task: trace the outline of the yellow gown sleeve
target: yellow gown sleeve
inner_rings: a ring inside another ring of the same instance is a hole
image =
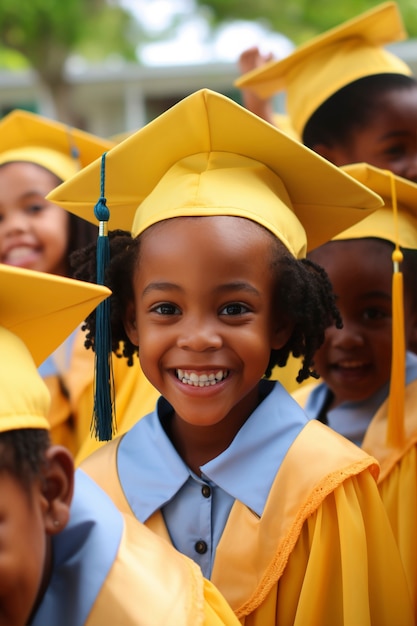
[[[129,516],[125,516],[125,528],[118,554],[88,617],[85,626],[102,626],[106,625],[139,626],[239,626],[239,622],[228,605],[211,583],[203,578],[201,571],[197,565]]]
[[[51,403],[48,417],[51,427],[50,434],[53,445],[62,445],[68,448],[74,455],[77,449],[75,427],[72,412],[72,408],[68,396],[62,386],[58,376],[47,376],[43,379],[50,393],[51,399]]]

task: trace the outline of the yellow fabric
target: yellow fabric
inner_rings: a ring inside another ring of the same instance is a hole
[[[116,435],[120,435],[126,432],[143,416],[154,410],[159,394],[144,375],[139,363],[135,363],[133,367],[128,367],[125,359],[119,359],[113,356],[113,365],[116,401]],[[78,440],[77,452],[75,458],[76,465],[80,464],[84,459],[106,443],[97,440],[90,432],[90,427],[93,404],[93,364],[86,379],[84,378],[85,386],[79,396],[75,395],[76,413],[76,424]],[[74,376],[78,375],[78,368],[74,366],[72,370]]]
[[[49,376],[44,379],[52,398],[48,419],[51,425],[51,438],[54,443],[64,445],[74,454],[76,466],[86,457],[105,443],[96,440],[91,431],[94,397],[93,393],[94,379],[94,351],[84,348],[85,334],[80,328],[74,339],[68,369],[61,373],[62,381],[56,376]],[[120,359],[112,355],[116,400],[116,435],[124,433],[142,417],[154,409],[159,394],[144,375],[138,361],[132,367],[128,367],[125,358]]]
[[[366,163],[358,163],[341,167],[347,173],[382,197],[385,205],[348,229],[333,236],[334,240],[356,239],[370,237],[380,238],[406,249],[417,249],[417,184],[395,175],[391,172],[377,168]],[[394,215],[392,180],[394,184],[396,207],[396,215]]]
[[[396,2],[385,2],[334,28],[300,46],[289,56],[279,61],[272,61],[241,76],[235,81],[235,85],[241,89],[250,89],[262,98],[267,98],[285,89],[287,109],[292,125],[297,135],[302,137],[305,126],[312,114],[331,96],[345,86],[363,77],[384,73],[411,75],[412,71],[401,59],[384,49],[385,45],[407,38],[406,32]]]
[[[143,526],[138,524],[129,516],[125,516],[125,527],[119,551],[103,587],[86,621],[84,626],[103,626],[107,625],[138,626],[238,626],[238,622],[227,604],[210,582],[204,580],[200,569],[190,560],[173,549]]]
[[[62,180],[66,180],[82,168],[108,150],[114,145],[113,141],[99,138],[91,134],[30,112],[21,110],[14,110],[0,120],[0,165],[14,161],[27,161],[44,167],[53,173]]]
[[[76,451],[76,447],[74,433],[74,422],[72,418],[71,409],[69,399],[63,389],[59,378],[55,376],[46,376],[43,380],[48,389],[51,400],[50,410],[45,414],[50,425],[50,435],[52,443],[65,446],[74,455]]]
[[[41,364],[97,305],[112,293],[106,287],[50,274],[0,264],[0,324],[20,337],[29,349],[37,366]]]
[[[375,485],[379,470],[376,462],[357,447],[319,423],[311,420],[297,438],[286,455],[269,495],[264,513],[260,519],[239,502],[235,502],[216,552],[212,581],[225,597],[244,626],[261,626],[276,624],[282,626],[374,626],[404,625],[413,623],[407,589],[394,540]],[[82,467],[110,496],[121,511],[131,513],[117,477],[116,456],[120,437],[102,448],[84,462]],[[159,510],[146,522],[150,529],[169,541],[169,535]],[[358,571],[357,553],[368,554],[368,567]],[[334,550],[340,544],[340,552]]]
[[[28,349],[20,338],[0,325],[0,346],[2,357],[0,361],[0,379],[1,383],[0,404],[0,432],[18,429],[29,428],[49,429],[49,424],[45,417],[49,410],[50,400],[47,388],[38,373],[32,357]]]
[[[304,256],[307,248],[312,249],[366,216],[367,212],[382,206],[380,198],[327,161],[226,97],[209,90],[200,90],[182,101],[108,152],[105,170],[105,194],[110,212],[109,229],[122,228],[136,236],[152,224],[164,219],[187,215],[235,215],[245,217],[263,225],[276,235],[296,257]],[[47,195],[47,199],[95,224],[94,207],[99,196],[101,164],[100,158]]]
[[[415,616],[417,624],[417,571],[415,555],[417,554],[417,540],[415,530],[417,526],[417,413],[415,409],[417,405],[417,380],[406,386],[404,417],[405,438],[396,445],[387,446],[386,439],[388,412],[388,401],[384,402],[373,418],[369,426],[362,445],[363,449],[377,458],[381,466],[381,471],[379,481],[379,487],[382,499],[393,529],[400,551],[413,600]]]
[[[406,386],[404,418],[405,438],[394,446],[388,446],[386,439],[388,415],[388,401],[383,403],[373,418],[368,428],[361,448],[378,460],[381,469],[378,481],[378,486],[399,550],[408,583],[414,610],[415,619],[417,624],[417,561],[415,557],[417,553],[417,415],[415,408],[417,404],[417,380]],[[293,396],[301,406],[305,406],[306,401],[317,382],[296,392]]]
[[[270,379],[279,381],[289,393],[292,393],[304,386],[310,384],[311,379],[308,379],[299,384],[296,380],[301,366],[301,360],[290,355],[286,364],[285,367],[281,367],[275,366],[272,371]]]
[[[273,113],[273,121],[276,127],[280,130],[286,133],[291,137],[296,140],[301,141],[301,139],[292,126],[290,118],[287,114],[277,113]]]

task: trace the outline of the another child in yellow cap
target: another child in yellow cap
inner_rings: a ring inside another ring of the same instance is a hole
[[[415,338],[417,311],[417,295],[415,285],[417,270],[417,185],[367,164],[346,166],[346,171],[381,195],[385,201],[384,207],[311,253],[310,258],[325,268],[332,282],[343,321],[343,330],[331,328],[326,331],[325,341],[314,357],[315,368],[321,376],[320,384],[306,387],[294,394],[311,418],[320,420],[373,455],[380,462],[379,488],[400,549],[417,618],[417,540],[415,531],[417,524],[417,417],[415,408],[417,399],[417,356],[409,351],[405,354],[401,341],[408,347]],[[395,244],[400,246],[397,262],[404,256],[400,266],[404,279],[404,296],[392,286],[393,265],[392,257]],[[394,199],[391,187],[391,176],[394,184]]]
[[[123,516],[99,487],[80,470],[74,475],[73,461],[68,449],[50,443],[48,415],[50,396],[36,366],[97,303],[110,293],[105,288],[22,269],[0,265],[0,465],[0,625],[5,626],[93,626],[117,625],[124,626],[177,625],[237,626],[238,622],[230,608],[210,582],[204,580],[198,567],[129,516]],[[48,333],[52,319],[57,321],[54,334]]]
[[[292,127],[303,143],[337,165],[366,162],[411,180],[417,180],[417,84],[408,65],[384,47],[407,37],[396,2],[385,2],[300,46],[289,56],[279,61],[270,61],[257,68],[261,58],[252,56],[254,68],[239,78],[236,83],[245,93],[250,91],[259,101],[281,91],[286,93],[287,110]],[[266,116],[271,122],[268,101],[265,100]]]
[[[70,256],[74,251],[97,239],[97,227],[85,220],[70,214],[45,199],[48,192],[109,149],[114,143],[27,111],[15,110],[0,121],[0,263],[70,277],[74,270],[70,264]],[[84,349],[84,335],[77,329],[40,367],[40,372],[50,390],[52,401],[50,410],[51,436],[53,441],[67,446],[75,454],[84,443],[89,446],[93,399],[93,382],[94,360],[91,354]],[[134,388],[144,403],[144,414],[154,406],[157,395],[145,378],[140,389],[136,386],[137,380],[131,381],[131,371],[119,359],[115,364],[116,387],[120,397],[118,421],[120,425],[130,400],[137,406],[137,398],[132,396]]]
[[[114,233],[107,277],[114,290],[112,317],[115,347],[121,339],[127,359],[139,350],[143,371],[162,394],[155,411],[141,419],[128,433],[99,449],[81,467],[104,487],[120,509],[129,512],[199,564],[229,602],[242,624],[254,626],[290,625],[337,626],[412,624],[411,607],[399,555],[375,482],[379,469],[373,458],[320,423],[309,420],[281,385],[265,379],[274,364],[284,365],[291,350],[305,359],[300,377],[308,376],[311,358],[322,340],[325,328],[338,317],[328,279],[319,267],[303,259],[308,246],[315,247],[339,231],[341,222],[352,224],[380,204],[380,198],[320,157],[227,98],[207,90],[194,93],[51,193],[51,200],[94,221],[94,207],[101,186],[108,201],[109,228],[129,228],[129,233]],[[89,319],[90,336],[97,350],[100,336],[93,335],[94,319]],[[86,272],[89,276],[91,259],[86,255]]]

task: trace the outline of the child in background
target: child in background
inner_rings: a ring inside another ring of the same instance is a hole
[[[231,610],[211,583],[204,581],[198,567],[129,516],[122,516],[107,496],[81,470],[74,475],[72,456],[64,447],[51,445],[47,418],[50,399],[48,391],[35,367],[97,303],[110,294],[106,288],[2,265],[0,269],[0,342],[2,358],[0,366],[0,626],[103,626],[107,624],[125,626],[184,625],[231,626],[238,623]]]
[[[111,229],[131,224],[131,234],[114,234],[108,280],[115,290],[112,310],[115,348],[123,340],[126,359],[139,350],[143,371],[161,394],[156,411],[141,419],[129,432],[95,452],[81,467],[103,486],[122,511],[128,511],[197,562],[229,602],[242,624],[249,626],[360,626],[413,624],[409,597],[398,551],[374,481],[378,471],[375,461],[352,443],[307,417],[280,384],[263,379],[275,364],[284,365],[290,351],[304,357],[303,376],[308,376],[311,358],[323,339],[324,329],[338,317],[328,279],[319,267],[303,259],[307,246],[315,247],[340,230],[340,223],[354,223],[381,202],[380,198],[317,155],[223,96],[204,89],[187,98],[54,191],[50,200],[91,220],[101,185],[107,198]],[[85,271],[88,276],[95,261],[85,251]],[[90,339],[95,343],[93,318],[89,319]]]
[[[253,69],[236,80],[237,86],[265,103],[264,115],[270,120],[268,97],[283,90],[287,92],[287,111],[293,128],[304,144],[337,165],[366,162],[413,181],[417,180],[417,85],[409,67],[398,57],[382,47],[405,38],[406,34],[397,4],[393,2],[386,2],[302,45],[286,58],[279,61],[271,61],[259,67],[261,59],[252,53]],[[261,109],[258,102],[257,113]]]
[[[306,387],[294,394],[310,418],[320,420],[361,447],[379,461],[381,468],[378,484],[402,556],[417,619],[417,540],[415,530],[417,526],[417,415],[415,410],[417,397],[417,356],[410,351],[405,354],[394,343],[404,332],[406,348],[415,343],[417,308],[417,295],[415,284],[417,269],[417,185],[398,177],[394,178],[396,199],[392,197],[390,173],[364,164],[347,166],[345,170],[383,197],[385,206],[324,245],[311,252],[310,258],[326,270],[332,283],[343,322],[343,330],[327,329],[323,345],[314,356],[315,369],[321,376],[320,384]],[[404,301],[397,297],[392,287],[392,254],[398,240],[403,257],[401,268],[404,279]],[[396,329],[393,319],[396,306],[403,307],[405,329]],[[398,211],[398,227],[396,223],[394,211]]]
[[[3,118],[0,123],[0,263],[70,277],[74,275],[69,260],[71,253],[97,239],[97,227],[44,199],[48,192],[109,149],[113,143],[29,112],[16,110]],[[88,440],[93,409],[93,382],[94,360],[84,347],[84,334],[77,329],[39,368],[52,396],[50,415],[52,441],[67,446],[74,454]],[[130,401],[134,402],[136,419],[153,408],[157,395],[143,376],[141,385],[137,385],[137,376],[130,381],[132,374],[122,361],[115,359],[116,386],[119,397],[119,425]],[[133,388],[140,394],[132,399]],[[139,399],[145,404],[141,414]]]

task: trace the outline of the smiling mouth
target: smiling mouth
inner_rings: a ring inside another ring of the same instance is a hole
[[[369,364],[365,362],[361,361],[357,361],[351,360],[353,361],[345,361],[336,363],[333,365],[333,369],[344,371],[350,371],[348,370],[355,371],[353,370],[363,369],[369,366]]]
[[[198,374],[193,371],[189,371],[178,369],[175,372],[177,377],[182,383],[193,386],[198,387],[206,387],[213,386],[225,379],[229,375],[229,370],[221,370],[213,371],[209,373]]]

